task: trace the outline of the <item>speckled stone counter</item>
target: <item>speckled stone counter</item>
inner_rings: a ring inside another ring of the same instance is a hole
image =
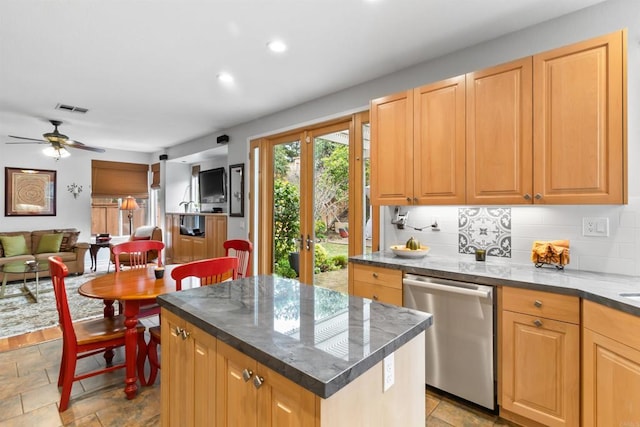
[[[537,268],[532,264],[519,264],[490,257],[484,262],[476,262],[473,256],[442,257],[429,255],[420,259],[410,259],[397,257],[390,251],[382,251],[371,254],[350,257],[349,262],[401,270],[405,272],[487,285],[498,285],[525,288],[578,296],[640,317],[640,299],[634,300],[619,294],[640,293],[640,277],[571,270],[559,270],[551,266]]]
[[[158,297],[158,304],[182,318],[321,397],[327,398],[351,382],[430,326],[432,322],[431,315],[408,309],[378,303],[323,288],[300,284],[297,280],[277,278],[270,276],[256,276],[236,281],[175,292]]]

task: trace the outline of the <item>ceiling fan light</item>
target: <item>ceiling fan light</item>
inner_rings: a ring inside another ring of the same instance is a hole
[[[47,156],[52,157],[56,159],[65,158],[70,156],[70,153],[64,147],[58,148],[51,146],[43,149],[42,152]]]

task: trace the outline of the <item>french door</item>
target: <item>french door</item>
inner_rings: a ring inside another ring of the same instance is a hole
[[[365,188],[367,164],[362,134],[364,127],[368,128],[368,113],[360,113],[343,119],[251,142],[251,193],[251,236],[256,248],[254,271],[267,274],[272,273],[288,277],[298,277],[301,282],[332,287],[332,283],[346,285],[347,279],[346,261],[348,256],[363,252],[366,245],[365,225],[370,217],[366,214]]]

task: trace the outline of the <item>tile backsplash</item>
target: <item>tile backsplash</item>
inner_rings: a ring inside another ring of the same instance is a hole
[[[394,206],[382,207],[382,247],[403,243],[412,235],[431,248],[430,255],[473,257],[471,249],[474,245],[501,241],[497,236],[503,236],[502,243],[495,243],[495,251],[488,260],[503,260],[507,262],[529,263],[532,244],[536,240],[548,240],[565,239],[570,241],[571,262],[566,269],[616,273],[640,276],[640,197],[630,197],[628,205],[584,205],[487,207],[467,206],[440,206],[402,207],[402,212],[410,212],[405,229],[399,230],[390,223],[394,215]],[[609,219],[609,237],[582,236],[582,221],[583,217],[601,217]],[[432,231],[430,224],[438,222],[438,231]],[[467,242],[461,242],[461,236],[466,236]]]
[[[487,256],[503,257],[507,258],[511,258],[511,208],[505,208],[466,207],[462,208],[458,208],[458,252],[462,254],[474,254],[477,248],[486,250]]]

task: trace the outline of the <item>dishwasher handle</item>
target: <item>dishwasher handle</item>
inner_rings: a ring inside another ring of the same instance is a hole
[[[460,282],[462,286],[448,285],[435,282],[426,277],[420,280],[408,276],[403,279],[403,285],[418,287],[428,289],[439,290],[451,293],[473,296],[484,298],[491,298],[492,294],[492,288],[488,286],[476,285]],[[448,281],[446,282],[456,283],[452,281]]]

